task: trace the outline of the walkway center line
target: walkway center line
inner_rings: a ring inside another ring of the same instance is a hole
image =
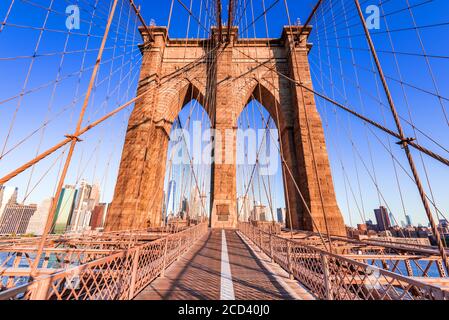
[[[232,278],[231,269],[229,262],[229,258],[228,254],[226,238],[225,232],[226,231],[222,230],[222,238],[221,261],[221,283],[220,300],[235,300],[234,290]]]

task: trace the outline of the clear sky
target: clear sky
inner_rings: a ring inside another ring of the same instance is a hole
[[[111,1],[85,0],[36,0],[16,1],[8,15],[10,0],[2,0],[0,4],[0,21],[6,22],[0,33],[0,145],[1,151],[0,172],[2,176],[73,132],[99,46]],[[425,146],[448,158],[449,130],[443,111],[448,108],[449,87],[447,76],[449,69],[448,19],[449,3],[444,0],[397,0],[384,2],[381,8],[380,29],[371,31],[395,101],[407,135],[418,139]],[[410,171],[397,141],[351,117],[318,98],[317,107],[322,117],[338,201],[347,223],[357,223],[366,218],[373,218],[373,209],[381,204],[389,207],[398,221],[404,220],[404,212],[409,213],[414,221],[425,224],[427,220],[414,185],[407,175]],[[314,29],[310,38],[313,47],[310,56],[311,72],[315,89],[391,128],[395,129],[385,96],[367,48],[352,0],[326,0],[312,22]],[[142,42],[134,27],[139,23],[126,7],[119,4],[93,94],[83,124],[88,123],[134,97],[141,57],[136,45]],[[82,178],[101,184],[104,201],[111,201],[130,108],[83,136],[84,142],[78,145],[66,183],[74,184]],[[63,154],[62,150],[11,181],[8,185],[19,186],[21,197],[28,202],[38,202],[53,193]],[[447,167],[414,151],[418,168],[430,197],[444,214],[448,216],[449,200],[446,182],[449,178]],[[289,24],[283,0],[253,0],[254,17],[258,17],[267,7],[268,37],[279,37],[283,26]],[[193,20],[187,29],[188,15],[185,9],[175,0],[169,37],[194,37],[208,35]],[[171,1],[136,0],[146,21],[154,20],[157,25],[167,25]],[[316,0],[287,0],[292,23],[299,18],[304,23]],[[81,17],[80,30],[67,33],[65,8],[71,4],[79,5]],[[251,30],[248,36],[267,37],[263,15]],[[277,186],[273,194],[278,206],[282,206],[282,184],[278,173],[272,183]],[[199,17],[202,0],[192,0],[192,12]],[[242,16],[240,28],[252,19],[252,12],[246,10],[248,17]],[[181,112],[181,121],[186,122],[192,104]],[[422,133],[415,133],[405,120],[412,122]],[[361,1],[364,8],[380,1]],[[254,119],[256,128],[262,124],[260,119]],[[182,0],[189,8],[191,0]],[[389,143],[396,162],[392,160]],[[412,21],[408,3],[414,15]]]

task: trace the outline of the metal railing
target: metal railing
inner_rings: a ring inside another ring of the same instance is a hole
[[[177,233],[170,234],[164,237],[151,242],[126,249],[90,262],[48,275],[43,275],[26,284],[0,293],[0,299],[63,300],[120,300],[131,299],[156,278],[163,274],[165,269],[191,248],[198,239],[207,233],[208,227],[205,222]]]
[[[441,288],[361,262],[314,247],[302,244],[292,240],[268,233],[248,223],[239,223],[238,229],[275,262],[306,287],[319,299],[334,300],[449,300],[449,293]]]
[[[449,282],[442,258],[437,248],[430,246],[413,246],[396,243],[391,243],[369,240],[362,241],[345,237],[331,236],[333,253],[374,266],[384,270],[410,277],[428,278],[424,281],[439,281],[447,287]],[[293,235],[294,241],[303,245],[326,250],[323,239],[327,245],[330,240],[326,237],[322,239],[315,233],[307,231],[302,231],[294,230]],[[279,235],[284,238],[291,238],[291,232],[283,231]]]
[[[47,237],[42,253],[39,258],[35,276],[52,274],[73,267],[88,263],[124,250],[153,241],[172,233],[172,230],[168,230],[159,228],[150,228],[145,230],[126,230],[111,232],[73,234],[69,233],[60,235],[51,235]],[[23,237],[15,239],[4,239],[0,240],[0,292],[28,283],[30,280],[32,267],[37,257],[38,246],[41,239],[40,237]]]

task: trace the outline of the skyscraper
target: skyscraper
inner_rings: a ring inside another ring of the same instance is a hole
[[[76,195],[77,195],[77,190],[74,186],[70,185],[66,185],[62,190],[61,194],[58,201],[56,212],[54,220],[54,228],[53,233],[64,233],[66,230],[71,219],[73,213]]]
[[[190,202],[189,214],[192,219],[196,219],[201,216],[202,209],[201,196],[199,191],[198,188],[194,188],[192,191]]]
[[[98,203],[93,210],[90,221],[90,226],[92,230],[103,227],[109,204],[107,203]]]
[[[29,222],[28,227],[26,231],[27,234],[42,235],[44,230],[47,219],[51,208],[52,202],[52,198],[47,198],[42,201],[38,206],[36,211],[32,216]]]
[[[282,224],[285,224],[286,214],[286,209],[284,208],[278,208],[277,211],[277,221]]]
[[[207,216],[206,210],[207,200],[207,195],[203,193],[201,194],[197,187],[192,192],[189,209],[189,216],[193,219],[200,219]]]
[[[162,219],[165,225],[167,210],[167,202],[166,200],[167,198],[165,190],[164,189],[163,196],[163,200],[162,209],[161,216],[162,214]]]
[[[73,231],[82,231],[90,228],[90,224],[92,213],[96,205],[99,203],[100,193],[98,185],[93,185],[88,184],[86,180],[82,180],[78,189],[76,197],[75,204],[72,217],[70,221],[70,229]]]
[[[183,219],[189,216],[189,203],[186,197],[183,197],[181,203],[181,211],[179,212],[179,216]]]
[[[267,221],[268,211],[266,206],[264,205],[255,205],[252,210],[251,213],[251,219],[257,221]]]
[[[201,205],[200,216],[203,217],[208,217],[209,215],[209,213],[207,211],[207,195],[204,193],[202,193],[200,197]]]
[[[17,202],[17,198],[18,188],[11,187],[0,185],[0,221],[6,207],[9,203],[14,204]]]
[[[396,225],[395,219],[391,211],[388,216],[389,216],[390,224],[392,225]]]
[[[374,209],[374,211],[377,223],[378,229],[378,231],[384,231],[388,230],[391,226],[391,223],[389,215],[386,208],[384,206],[380,206],[379,209]]]
[[[249,219],[252,210],[251,205],[252,202],[247,195],[243,196],[239,196],[237,199],[237,207],[239,218],[240,221],[247,222]]]
[[[406,226],[413,226],[412,220],[410,215],[406,215]]]
[[[176,189],[176,181],[174,180],[170,180],[168,184],[167,201],[167,207],[168,215],[171,214],[173,214],[174,215],[176,211],[175,210]]]
[[[0,234],[25,234],[31,217],[37,209],[37,205],[34,204],[30,205],[26,205],[14,203],[10,203],[5,206],[4,212],[0,221]]]

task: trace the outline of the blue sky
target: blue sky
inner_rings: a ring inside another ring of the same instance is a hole
[[[102,0],[96,10],[91,6],[97,1],[61,1],[41,0],[17,1],[8,17],[9,0],[0,2],[0,20],[8,20],[0,35],[0,69],[3,75],[0,81],[0,147],[5,155],[0,161],[0,176],[64,138],[64,134],[73,132],[83,96],[98,49],[110,2]],[[371,31],[399,113],[406,120],[410,109],[415,126],[443,146],[438,146],[422,134],[416,134],[404,121],[404,128],[408,136],[416,136],[423,145],[447,157],[449,130],[442,112],[449,103],[432,95],[437,89],[443,98],[449,97],[448,72],[449,45],[447,41],[449,2],[442,0],[409,0],[418,26],[429,26],[419,29],[422,44],[413,26],[406,0],[384,2],[385,18],[381,18],[381,29]],[[381,204],[389,206],[398,221],[403,220],[404,209],[418,223],[428,224],[415,187],[405,172],[410,173],[402,151],[391,138],[392,155],[399,161],[394,165],[389,150],[387,136],[376,129],[372,129],[321,100],[317,100],[317,107],[322,117],[338,201],[347,223],[373,217],[372,209]],[[311,72],[315,89],[394,129],[387,102],[368,52],[351,1],[332,0],[334,13],[330,9],[328,0],[312,22],[314,30],[310,38],[313,47],[310,57]],[[142,41],[135,31],[136,20],[126,8],[119,5],[95,88],[95,93],[89,104],[84,125],[134,97],[141,54],[134,48]],[[102,184],[104,202],[111,200],[130,107],[123,112],[85,135],[77,148],[67,181],[74,184],[81,178]],[[63,149],[11,181],[10,185],[19,186],[22,198],[28,189],[27,202],[37,202],[52,194],[63,156]],[[413,152],[429,196],[434,198],[439,209],[446,215],[449,204],[446,181],[449,177],[447,167],[425,156],[422,163],[418,152]],[[283,1],[265,0],[265,8],[273,6],[267,14],[269,37],[278,37],[288,21]],[[135,1],[142,6],[142,14],[147,22],[153,20],[159,25],[167,25],[171,1]],[[170,37],[186,37],[188,13],[175,1]],[[81,9],[81,29],[68,35],[65,25],[65,8],[70,4],[79,4]],[[304,23],[315,0],[296,1],[288,0],[291,21],[300,18]],[[256,36],[266,37],[265,23],[263,17],[255,24]],[[189,37],[208,36],[195,23],[191,22]],[[255,17],[263,11],[262,1],[253,0]],[[198,16],[201,0],[192,0],[192,11]],[[282,188],[277,184],[275,199],[282,199]],[[190,108],[185,108],[181,114],[181,121],[186,121]],[[407,29],[390,33],[395,49],[391,48],[387,25],[390,30]],[[50,121],[45,130],[36,130],[46,121]],[[53,10],[46,21],[46,10],[50,5]],[[43,23],[49,31],[39,36]],[[364,7],[380,1],[362,1]],[[423,47],[431,58],[425,59],[422,55]],[[25,79],[32,60],[34,60],[29,77]],[[31,58],[40,38],[36,57]],[[401,194],[396,181],[396,173],[399,177]],[[22,99],[13,96],[26,92]],[[260,120],[255,119],[255,126],[261,126]],[[345,17],[342,3],[347,4]],[[406,86],[397,81],[401,76]],[[83,64],[87,69],[78,73]],[[186,5],[190,6],[190,0],[183,0]],[[8,137],[10,125],[14,128]],[[59,75],[60,81],[52,83]],[[36,92],[26,93],[33,88]]]

